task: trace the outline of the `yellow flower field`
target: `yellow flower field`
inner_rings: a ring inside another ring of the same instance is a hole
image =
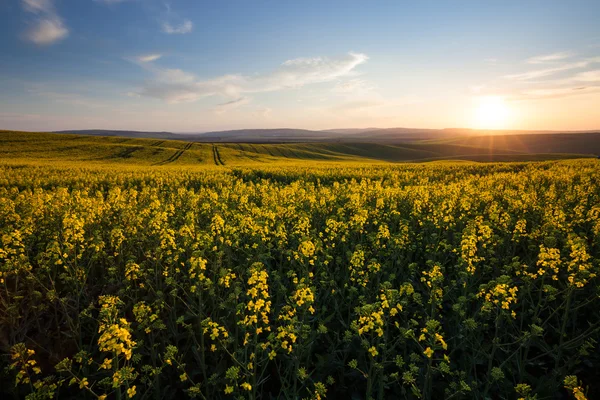
[[[2,398],[164,399],[169,398],[313,399],[336,398],[371,399],[497,399],[600,398],[598,341],[600,337],[600,163],[593,159],[528,163],[320,164],[246,166],[197,169],[69,164],[3,163],[0,169],[0,365],[6,368],[0,376]]]

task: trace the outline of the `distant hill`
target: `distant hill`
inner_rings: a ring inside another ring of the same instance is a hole
[[[71,162],[90,164],[117,164],[137,166],[173,166],[177,167],[210,166],[216,167],[267,164],[318,162],[418,162],[444,160],[495,161],[521,161],[595,157],[600,151],[600,133],[476,136],[394,143],[357,141],[335,142],[322,141],[287,143],[261,143],[221,142],[217,141],[205,142],[152,138],[144,138],[28,132],[0,131],[0,162],[38,163]],[[279,139],[285,135],[298,134],[297,130],[269,130],[265,132]],[[226,141],[236,137],[239,133],[231,131],[229,137],[222,136]],[[259,130],[254,135],[265,138],[265,133]]]
[[[445,138],[451,135],[444,130],[432,129],[395,128],[390,128],[386,129],[378,129],[370,131],[362,132],[352,135],[354,140],[358,139],[371,141],[400,142],[425,140],[437,138]]]
[[[81,135],[100,136],[105,136],[109,137],[112,136],[136,138],[152,138],[169,139],[178,140],[182,139],[182,135],[169,132],[156,132],[138,131],[116,130],[74,130],[56,131],[52,133],[73,134]]]
[[[385,128],[347,129],[313,130],[281,128],[277,129],[249,129],[218,131],[199,133],[150,132],[118,130],[83,130],[61,131],[55,133],[73,134],[95,136],[160,139],[200,142],[245,143],[293,143],[320,142],[351,143],[360,142],[396,144],[425,141],[459,140],[461,144],[470,143],[471,138],[480,137],[477,143],[487,146],[486,140],[492,140],[497,137],[506,136],[561,134],[568,136],[591,132],[568,132],[497,130],[479,130],[455,128],[447,129]]]
[[[371,128],[354,128],[338,129],[334,129],[322,130],[322,132],[327,132],[345,134],[359,134],[361,133],[375,131],[380,129],[382,128],[369,127]]]
[[[326,140],[336,137],[342,136],[343,134],[334,132],[318,131],[299,129],[281,128],[279,129],[248,129],[210,132],[194,135],[195,140],[202,141],[228,141],[239,142],[274,141],[305,141],[309,140],[313,141]]]
[[[519,134],[488,136],[455,137],[450,139],[426,141],[424,144],[431,145],[435,144],[443,146],[453,145],[466,146],[487,149],[516,151],[522,153],[556,153],[554,152],[593,154],[600,155],[600,132],[583,132],[581,133],[553,133]]]
[[[216,131],[200,133],[147,132],[139,131],[111,130],[81,130],[59,131],[53,133],[99,136],[115,136],[133,138],[142,138],[163,139],[193,141],[206,142],[267,142],[271,141],[280,142],[290,142],[324,140],[330,140],[341,135],[341,133],[285,128],[279,129],[248,129],[221,131]]]

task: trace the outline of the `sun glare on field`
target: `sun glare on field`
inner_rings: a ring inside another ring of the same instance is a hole
[[[474,128],[481,129],[501,129],[506,128],[510,121],[510,110],[504,99],[498,96],[490,96],[478,98],[474,118]]]

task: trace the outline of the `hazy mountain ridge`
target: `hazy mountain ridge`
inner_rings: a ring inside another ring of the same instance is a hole
[[[522,130],[479,130],[463,128],[431,129],[398,127],[400,128],[355,128],[320,130],[314,130],[287,128],[267,129],[247,129],[216,131],[197,133],[152,132],[117,130],[77,130],[59,131],[54,133],[100,136],[117,136],[122,137],[179,140],[198,142],[266,143],[325,142],[361,142],[384,143],[400,143],[439,140],[459,139],[470,140],[476,137],[491,138],[501,136],[512,136],[550,134],[572,135],[578,133],[592,133],[597,131],[575,131],[571,132],[534,130],[530,131]]]
[[[112,137],[116,136],[120,137],[139,138],[162,139],[171,139],[176,140],[183,139],[180,134],[164,131],[160,132],[117,130],[111,130],[91,129],[89,130],[71,130],[55,131],[52,133],[98,136],[105,136]]]

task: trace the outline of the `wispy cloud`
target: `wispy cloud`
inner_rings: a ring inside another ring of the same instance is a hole
[[[22,0],[23,8],[28,12],[36,16],[32,26],[26,31],[25,36],[26,39],[38,45],[49,45],[57,42],[67,37],[69,33],[61,18],[57,14],[52,0]]]
[[[572,78],[573,80],[583,82],[587,82],[600,83],[600,70],[591,70],[589,71],[583,72],[576,75]]]
[[[368,59],[367,55],[360,53],[351,52],[343,56],[335,57],[299,58],[286,61],[269,74],[253,78],[248,78],[247,90],[254,91],[272,91],[290,88],[296,88],[311,84],[332,81],[344,77],[351,76],[355,68],[359,65],[365,63]]]
[[[62,22],[59,18],[45,18],[39,20],[34,27],[31,28],[26,34],[27,39],[38,45],[49,45],[57,42],[67,37],[69,32]]]
[[[225,75],[206,80],[200,79],[193,74],[177,69],[162,69],[150,63],[139,64],[153,73],[154,77],[146,82],[137,93],[143,96],[157,98],[172,103],[191,102],[207,96],[220,95],[228,98],[237,99],[244,97],[244,93],[250,93],[267,92],[300,87],[311,84],[333,81],[345,77],[351,76],[355,68],[369,59],[365,54],[352,52],[340,57],[329,57],[299,58],[286,61],[274,70],[267,74],[251,76],[237,75]]]
[[[193,22],[190,20],[181,18],[177,13],[172,10],[171,6],[168,2],[164,4],[166,11],[161,18],[161,28],[164,33],[171,34],[186,34],[192,32],[193,28]]]
[[[161,58],[162,56],[162,54],[149,54],[145,55],[141,55],[136,57],[136,59],[140,62],[145,63],[155,61]]]
[[[564,52],[530,58],[526,63],[533,64],[545,64],[547,68],[510,75],[503,77],[514,81],[517,86],[512,89],[514,94],[510,97],[516,100],[524,100],[556,98],[600,92],[600,69],[593,69],[600,61],[600,57],[593,57],[581,58],[565,62],[569,58],[574,57],[573,53]]]
[[[34,13],[54,13],[54,8],[51,0],[22,0],[23,6],[26,11]]]
[[[125,2],[128,1],[132,1],[130,0],[94,0],[95,2],[109,4],[113,4]]]
[[[579,95],[600,92],[600,86],[581,86],[577,87],[564,87],[550,88],[527,90],[522,92],[518,98],[519,99],[540,99],[559,98]]]
[[[561,80],[565,74],[560,74],[560,76],[554,76],[568,71],[588,68],[600,62],[600,57],[576,57],[575,53],[571,52],[558,52],[553,54],[541,55],[532,57],[526,60],[526,64],[532,64],[539,65],[539,69],[531,70],[520,73],[505,75],[503,78],[516,81],[530,81],[541,80],[545,81],[552,80]]]
[[[251,100],[250,98],[246,97],[240,97],[240,98],[222,103],[217,105],[213,110],[214,112],[218,114],[222,114],[228,111],[239,107],[248,104]]]
[[[505,78],[513,80],[517,80],[521,81],[537,79],[549,76],[561,72],[576,69],[584,68],[590,65],[592,63],[589,61],[581,61],[579,62],[559,65],[554,67],[536,70],[529,71],[522,73],[507,75],[506,74]]]
[[[570,52],[558,52],[553,54],[541,55],[532,57],[527,60],[527,63],[532,64],[541,64],[555,62],[564,60],[568,58],[571,58],[574,54]]]
[[[184,34],[191,33],[193,29],[193,22],[186,18],[181,18],[177,13],[173,11],[169,2],[165,2],[161,5],[164,6],[164,12],[159,12],[156,17],[160,25],[161,31],[168,34]],[[127,2],[137,0],[92,0],[96,2],[109,5]]]
[[[374,88],[363,79],[352,79],[337,83],[333,90],[336,93],[362,93],[370,91]]]
[[[169,34],[186,34],[192,32],[193,28],[193,22],[187,19],[178,25],[173,25],[168,22],[162,22],[162,32]]]
[[[178,69],[170,69],[162,70],[158,69],[154,71],[155,75],[153,79],[147,81],[137,93],[142,96],[160,99],[170,103],[194,102],[202,98],[219,94],[230,97],[235,97],[240,95],[240,86],[243,82],[243,78],[238,76],[230,75],[223,76],[210,80],[200,80],[194,75]]]

